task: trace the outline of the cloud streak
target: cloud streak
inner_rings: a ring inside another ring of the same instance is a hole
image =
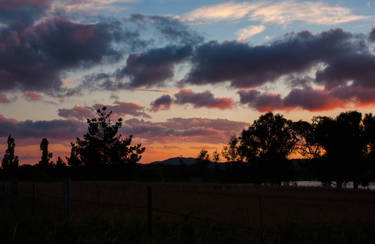
[[[338,6],[331,6],[321,2],[313,2],[307,1],[303,2],[291,1],[285,1],[245,2],[239,3],[232,1],[214,5],[205,6],[194,10],[182,16],[182,19],[189,22],[198,23],[213,22],[227,20],[236,20],[244,18],[247,18],[252,21],[258,21],[265,23],[287,24],[293,21],[302,21],[313,24],[328,25],[332,25],[367,19],[369,16],[353,15],[350,9]]]
[[[234,106],[234,102],[232,98],[215,98],[213,94],[208,90],[200,93],[196,93],[191,90],[183,89],[174,95],[174,98],[168,95],[165,95],[160,97],[151,103],[151,111],[168,110],[173,104],[180,105],[190,104],[195,108],[201,108],[216,109],[225,110],[230,109]]]
[[[148,114],[144,112],[145,108],[141,105],[136,103],[123,101],[121,100],[116,100],[113,105],[100,104],[96,104],[90,107],[77,104],[71,109],[58,109],[58,115],[63,118],[72,119],[83,121],[89,118],[92,118],[96,116],[96,110],[104,106],[106,107],[108,111],[112,111],[112,113],[116,118],[126,116],[133,116],[137,117],[152,118]]]
[[[237,41],[242,42],[247,41],[249,38],[262,32],[265,30],[265,26],[263,25],[253,26],[255,25],[251,25],[245,28],[241,29],[236,33],[238,37],[237,40]]]
[[[249,124],[246,123],[233,121],[222,119],[187,118],[173,118],[163,122],[154,122],[135,119],[131,119],[124,121],[121,133],[128,135],[132,134],[137,138],[151,143],[156,142],[160,144],[171,142],[179,142],[183,141],[190,142],[226,143],[232,134],[237,134]],[[55,140],[56,142],[61,141],[65,142],[83,135],[87,129],[87,125],[81,121],[73,120],[30,121],[19,121],[7,118],[0,114],[0,137],[6,137],[10,134],[14,136],[17,140],[29,140],[29,142],[34,143],[44,137]]]

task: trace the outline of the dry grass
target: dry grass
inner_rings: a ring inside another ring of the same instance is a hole
[[[375,193],[368,191],[357,192],[350,190],[339,190],[315,188],[263,187],[248,185],[199,184],[187,183],[154,183],[150,184],[130,182],[71,182],[71,203],[73,217],[80,218],[102,216],[114,216],[122,218],[134,218],[145,219],[147,202],[146,195],[146,189],[148,185],[152,187],[154,218],[172,222],[194,217],[201,217],[204,221],[247,228],[268,228],[279,227],[290,223],[303,224],[342,224],[375,223],[375,217]],[[35,211],[40,214],[45,213],[62,216],[63,212],[63,182],[56,183],[37,183],[36,206]],[[26,211],[31,206],[32,182],[20,182],[19,187],[19,199],[25,203],[22,208]],[[188,217],[176,216],[165,212],[177,213]]]

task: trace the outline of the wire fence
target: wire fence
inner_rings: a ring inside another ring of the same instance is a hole
[[[278,224],[288,221],[302,222],[337,221],[345,221],[353,219],[375,221],[375,215],[375,192],[336,192],[312,190],[286,190],[282,188],[265,188],[250,186],[228,187],[228,186],[197,184],[149,184],[127,183],[89,182],[72,182],[66,179],[64,182],[48,183],[2,182],[1,189],[3,197],[10,201],[10,206],[25,202],[24,208],[29,208],[32,214],[41,214],[49,209],[59,214],[65,218],[71,218],[87,212],[88,215],[99,212],[109,212],[115,210],[119,213],[130,213],[147,221],[148,233],[152,236],[152,224],[154,218],[165,218],[172,217],[179,218],[183,221],[196,221],[233,228],[250,229],[257,228],[262,229],[272,224]],[[11,211],[21,211],[18,207]]]

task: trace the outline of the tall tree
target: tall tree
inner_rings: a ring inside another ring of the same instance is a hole
[[[327,117],[319,117],[315,118],[316,124],[316,140],[324,149],[326,153],[325,156],[327,163],[321,170],[328,173],[328,177],[332,180],[336,181],[337,187],[342,187],[342,184],[350,180],[354,181],[355,186],[357,183],[357,179],[360,173],[360,170],[363,157],[366,151],[366,141],[364,138],[364,129],[362,121],[362,114],[356,111],[351,111],[347,112],[344,112],[338,115],[335,119]]]
[[[7,141],[7,148],[5,152],[4,156],[2,160],[2,168],[5,170],[18,168],[19,161],[18,156],[15,156],[15,139],[10,135],[9,134]]]
[[[77,138],[76,143],[72,143],[72,149],[76,150],[76,155],[84,166],[111,165],[119,165],[128,164],[133,165],[140,160],[145,149],[141,144],[131,145],[132,139],[132,134],[128,137],[123,137],[119,132],[119,130],[122,126],[122,119],[120,118],[114,122],[111,118],[112,112],[107,112],[106,107],[103,107],[97,110],[97,118],[87,119],[88,130],[86,134],[84,134],[83,139]]]
[[[267,180],[280,183],[283,180],[289,180],[292,176],[290,170],[291,169],[289,161],[287,159],[288,155],[292,152],[297,142],[297,138],[293,129],[293,125],[292,121],[286,119],[281,115],[269,112],[260,116],[247,130],[243,130],[239,139],[239,143],[238,150],[241,158],[250,163],[250,167],[252,172],[252,178],[257,181]]]
[[[247,130],[243,130],[241,135],[239,138],[240,143],[238,148],[241,156],[248,162],[256,158],[264,160],[284,160],[292,151],[296,145],[297,139],[293,130],[292,125],[293,125],[292,121],[286,119],[281,115],[269,112],[260,116],[258,120],[255,120],[251,126]]]
[[[238,146],[239,140],[236,136],[232,136],[229,141],[228,145],[224,146],[221,153],[224,158],[229,162],[235,162],[241,160],[241,156],[239,152],[239,148]]]
[[[49,143],[47,139],[48,138],[43,138],[40,145],[40,149],[42,152],[41,160],[39,162],[39,166],[43,168],[46,168],[52,165],[52,162],[50,161],[53,155],[52,153],[48,151],[48,147]]]
[[[325,153],[324,149],[317,141],[316,126],[315,119],[313,119],[313,124],[306,121],[301,120],[293,123],[293,129],[297,138],[297,142],[295,148],[295,152],[298,153],[307,159],[320,159]]]

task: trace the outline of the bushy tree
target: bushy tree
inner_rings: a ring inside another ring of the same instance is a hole
[[[48,149],[49,142],[48,142],[47,138],[43,138],[40,145],[40,149],[42,152],[41,160],[39,161],[38,165],[42,168],[46,168],[51,166],[54,164],[49,160],[51,160],[53,155]]]
[[[316,128],[315,135],[317,143],[323,147],[325,151],[325,157],[327,162],[321,170],[329,173],[329,178],[335,181],[338,187],[341,187],[344,182],[352,180],[356,186],[361,171],[363,159],[366,153],[367,143],[364,135],[365,131],[362,119],[362,114],[356,111],[342,112],[336,118],[322,117],[316,117]]]
[[[293,130],[292,125],[293,125],[292,121],[286,119],[281,115],[269,112],[261,116],[256,120],[253,123],[247,130],[243,130],[239,139],[239,144],[238,149],[240,156],[249,162],[255,159],[268,160],[285,160],[295,147],[297,139]]]
[[[88,129],[87,134],[84,134],[83,139],[77,138],[76,143],[72,143],[72,152],[71,158],[67,161],[71,165],[77,165],[77,158],[84,166],[113,165],[134,164],[140,160],[145,149],[141,144],[131,145],[132,139],[132,134],[128,137],[123,137],[119,132],[119,130],[122,126],[122,119],[120,118],[116,121],[112,121],[111,116],[112,112],[106,110],[106,106],[97,110],[97,118],[87,119]]]
[[[322,158],[324,156],[325,152],[324,148],[318,143],[317,138],[317,127],[316,118],[314,118],[312,123],[305,121],[301,120],[293,123],[293,129],[297,138],[297,142],[295,148],[295,152],[298,153],[307,159],[313,159],[313,160]]]
[[[15,156],[15,139],[10,135],[9,134],[7,141],[7,148],[5,152],[4,156],[2,160],[2,168],[5,170],[14,169],[18,167],[19,161],[18,156]]]
[[[229,162],[234,162],[239,161],[241,160],[241,156],[239,152],[239,146],[238,148],[239,140],[236,136],[231,136],[230,140],[228,144],[229,145],[224,146],[221,153],[224,158]]]

